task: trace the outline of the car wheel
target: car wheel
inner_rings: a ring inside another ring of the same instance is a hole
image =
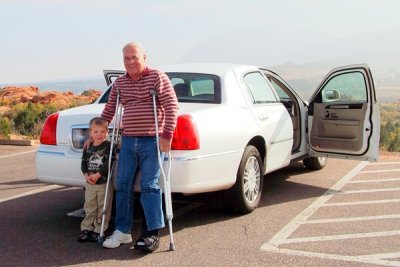
[[[260,201],[263,188],[262,162],[258,150],[253,146],[247,146],[244,152],[238,169],[236,181],[233,187],[225,191],[223,198],[225,206],[229,207],[229,208],[244,214],[249,213],[256,209]]]
[[[324,168],[327,162],[327,158],[325,157],[310,157],[303,160],[303,163],[307,169],[314,170],[319,170]]]

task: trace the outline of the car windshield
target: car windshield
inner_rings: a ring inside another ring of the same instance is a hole
[[[173,86],[179,102],[196,103],[206,103],[217,104],[221,103],[221,84],[220,79],[217,75],[194,73],[167,73],[167,74],[170,79]],[[111,85],[107,90],[102,96],[98,103],[107,103],[111,87]]]

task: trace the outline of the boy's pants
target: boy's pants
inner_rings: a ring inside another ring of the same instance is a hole
[[[86,215],[81,224],[81,231],[86,230],[93,231],[99,234],[101,230],[102,216],[102,212],[104,203],[106,187],[106,183],[102,184],[98,184],[92,185],[88,183],[85,183],[85,198],[84,209]],[[112,183],[110,183],[105,216],[104,227],[104,232],[108,228],[109,222],[111,215],[113,192]]]

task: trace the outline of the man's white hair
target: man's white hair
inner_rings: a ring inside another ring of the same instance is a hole
[[[140,43],[134,42],[129,42],[131,43],[127,43],[123,48],[122,51],[124,52],[127,47],[134,47],[138,49],[142,52],[143,55],[145,55],[145,51],[143,47]]]

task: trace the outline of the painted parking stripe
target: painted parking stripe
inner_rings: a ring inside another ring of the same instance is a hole
[[[369,170],[360,172],[360,174],[375,173],[379,173],[394,172],[399,172],[400,170],[400,169],[389,169],[385,170]]]
[[[362,193],[379,192],[385,192],[396,191],[400,191],[400,187],[395,187],[397,188],[390,188],[374,189],[356,190],[343,191],[337,192],[335,193],[338,194],[353,194]]]
[[[303,256],[318,258],[345,261],[370,264],[374,264],[386,266],[400,266],[398,262],[387,260],[386,259],[394,258],[395,259],[400,257],[400,253],[374,254],[376,257],[373,258],[369,257],[370,255],[357,256],[353,256],[341,255],[321,253],[317,252],[303,251],[295,250],[280,248],[273,247],[271,246],[268,251],[275,252],[288,255]]]
[[[341,202],[327,203],[323,205],[323,207],[332,206],[344,206],[363,205],[377,204],[388,203],[395,203],[400,202],[400,199],[387,199],[383,200],[379,200],[365,201],[345,202]]]
[[[356,239],[361,238],[376,237],[395,236],[399,236],[400,234],[400,230],[396,230],[394,231],[371,232],[367,233],[345,234],[333,235],[318,236],[299,238],[294,238],[282,240],[281,239],[280,244],[287,244],[300,243],[311,242],[324,241],[339,240]]]
[[[57,189],[61,188],[64,186],[56,185],[51,185],[43,187],[42,187],[38,189],[26,192],[13,196],[12,196],[6,198],[0,199],[0,203],[11,200],[27,196],[43,192]]]
[[[31,153],[37,151],[35,150],[31,150],[29,151],[18,153],[8,155],[0,156],[0,160],[2,158],[12,157],[21,155]]]
[[[299,214],[280,231],[268,242],[264,243],[261,248],[261,250],[267,250],[271,246],[278,247],[282,241],[286,240],[294,231],[309,218],[325,203],[336,193],[340,192],[339,190],[351,179],[363,169],[368,163],[364,162],[360,162],[360,163],[341,179],[330,189],[325,192],[322,196],[317,199],[308,207]]]
[[[375,237],[396,236],[400,236],[400,230],[364,233],[317,236],[311,237],[289,238],[301,225],[306,224],[328,223],[379,220],[383,219],[387,220],[400,218],[400,214],[395,214],[375,216],[352,217],[344,218],[320,219],[313,220],[309,219],[318,209],[326,206],[345,205],[350,205],[350,202],[334,203],[327,203],[332,196],[344,194],[369,193],[395,191],[400,191],[400,188],[379,189],[365,190],[357,190],[341,191],[342,188],[354,178],[357,174],[364,173],[371,173],[371,171],[362,171],[369,164],[366,162],[361,162],[356,166],[347,174],[336,183],[332,188],[328,190],[320,197],[298,215],[268,241],[261,246],[260,250],[265,251],[291,255],[314,257],[329,259],[355,262],[360,263],[377,264],[389,266],[400,266],[400,252],[388,253],[383,253],[368,255],[357,255],[353,256],[315,252],[283,248],[279,246],[285,244],[338,240],[344,240],[358,238]],[[399,199],[392,200],[360,201],[351,203],[351,205],[358,204],[369,204],[395,202],[399,202]],[[386,172],[386,170],[381,171],[372,171],[375,173],[382,172]],[[374,165],[380,164],[376,162]],[[386,179],[378,181],[381,182]]]
[[[386,179],[382,179],[368,180],[358,180],[350,181],[347,183],[368,183],[383,182],[400,181],[400,178],[390,178]]]
[[[390,162],[379,162],[369,163],[370,166],[383,165],[389,165],[400,164],[400,161],[394,161]]]
[[[392,215],[388,215],[368,216],[351,217],[343,218],[323,219],[308,220],[305,222],[303,223],[306,224],[313,224],[326,223],[343,222],[362,221],[380,220],[387,219],[400,219],[400,214],[390,214]]]

